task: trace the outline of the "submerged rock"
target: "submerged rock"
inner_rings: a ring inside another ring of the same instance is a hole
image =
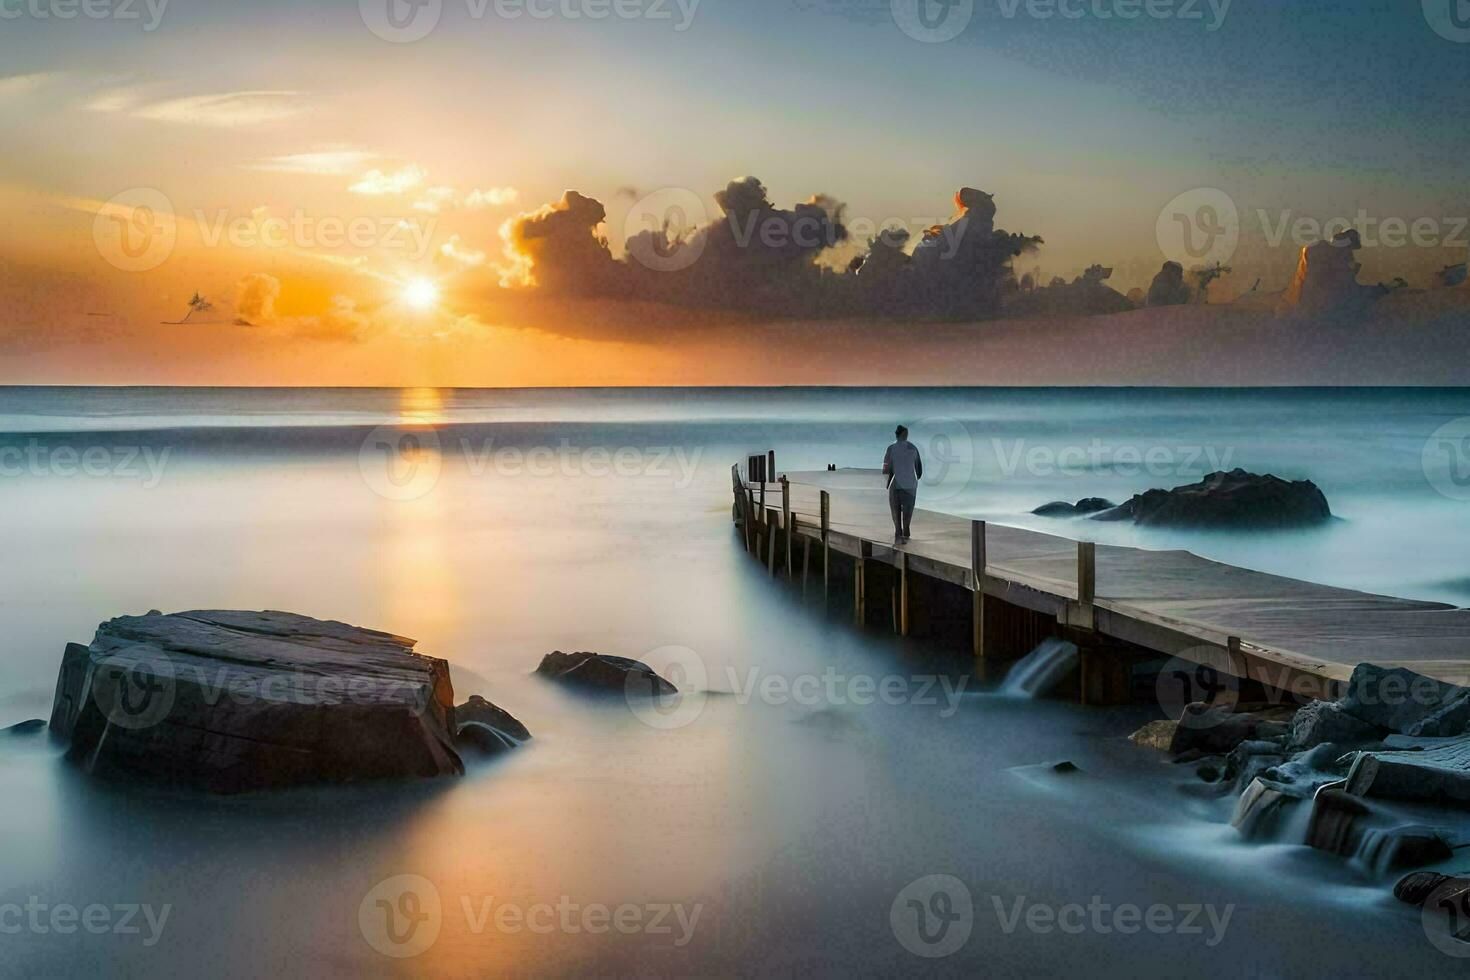
[[[519,746],[532,737],[528,729],[517,719],[508,712],[478,695],[474,695],[465,703],[455,708],[456,736],[461,747],[470,747],[485,755],[496,755]]]
[[[643,662],[632,659],[587,652],[567,653],[556,651],[544,657],[537,670],[538,674],[586,689],[625,693],[640,696],[664,696],[678,694],[677,688]]]
[[[1174,720],[1162,719],[1147,723],[1128,737],[1136,745],[1166,752],[1171,751],[1179,722]]]
[[[1417,907],[1422,907],[1431,897],[1447,899],[1462,896],[1470,896],[1470,874],[1463,873],[1453,876],[1435,872],[1414,872],[1405,876],[1395,885],[1394,895],[1398,900]],[[1470,931],[1470,922],[1465,925]]]
[[[1128,521],[1145,526],[1215,529],[1269,529],[1308,526],[1323,523],[1332,517],[1326,498],[1315,484],[1309,481],[1288,482],[1271,475],[1261,476],[1238,469],[1228,472],[1212,473],[1199,483],[1167,490],[1148,490],[1117,507],[1092,515],[1094,521]]]
[[[0,735],[15,737],[25,737],[37,735],[45,731],[48,723],[44,720],[36,719],[19,723],[0,730]]]
[[[1107,510],[1117,506],[1113,503],[1103,498],[1092,497],[1083,499],[1074,504],[1063,501],[1055,501],[1041,506],[1032,511],[1033,515],[1051,517],[1071,517],[1087,515]]]
[[[235,793],[313,784],[453,775],[464,772],[453,737],[453,693],[447,661],[413,653],[413,639],[283,612],[199,611],[118,618],[101,624],[90,646],[69,643],[63,657],[49,727],[70,742],[68,756],[89,773],[109,778],[137,778],[216,793]]]
[[[1315,796],[1306,841],[1312,847],[1342,856],[1357,858],[1377,873],[1435,863],[1453,857],[1453,850],[1440,829],[1414,824],[1405,824],[1381,814],[1367,801],[1340,788],[1329,786],[1321,789]]]

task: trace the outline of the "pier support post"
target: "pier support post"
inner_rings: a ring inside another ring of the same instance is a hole
[[[785,551],[785,557],[786,575],[789,580],[793,578],[793,560],[794,530],[790,494],[790,484],[786,476],[781,476],[782,498],[782,523]]]
[[[753,491],[747,487],[742,494],[747,532],[747,552],[758,557],[759,537],[759,529],[757,525]]]
[[[860,541],[859,553],[854,562],[854,621],[857,626],[861,627],[865,625],[867,600],[866,590],[867,582],[867,560],[871,554],[871,544],[866,541]]]
[[[820,528],[823,557],[823,593],[824,609],[828,606],[830,587],[830,544],[829,540],[830,526],[830,492],[823,490],[820,495]]]
[[[766,537],[767,565],[768,575],[774,578],[775,570],[776,542],[777,538],[776,531],[777,516],[774,509],[765,510],[766,518]]]
[[[972,650],[974,658],[982,660],[985,658],[985,618],[984,611],[985,603],[984,584],[987,564],[986,541],[986,523],[982,521],[971,521],[971,530]]]
[[[1077,584],[1079,621],[1068,624],[1087,630],[1095,629],[1096,559],[1096,545],[1092,542],[1078,542],[1077,559]]]
[[[811,550],[812,540],[809,535],[802,538],[803,544],[803,558],[802,597],[804,602],[807,598],[808,594],[808,583],[810,575],[811,555]]]
[[[910,632],[909,615],[909,593],[908,556],[906,552],[900,551],[898,555],[896,593],[895,628],[898,635],[906,638]]]

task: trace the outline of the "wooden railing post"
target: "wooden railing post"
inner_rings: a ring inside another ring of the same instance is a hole
[[[775,530],[777,518],[775,509],[766,509],[767,542],[766,540],[768,574],[774,578],[776,549],[776,534]]]
[[[1078,542],[1078,558],[1077,577],[1078,602],[1085,606],[1092,606],[1095,600],[1096,580],[1096,545],[1092,542]]]
[[[820,495],[820,529],[823,559],[823,590],[824,608],[828,605],[830,587],[830,545],[829,541],[830,525],[830,492],[823,490]]]
[[[985,658],[985,646],[984,585],[987,565],[986,536],[987,529],[985,521],[971,521],[971,543],[973,654],[976,659]]]
[[[867,559],[871,553],[871,545],[868,541],[859,540],[859,554],[855,560],[854,569],[854,590],[855,594],[854,615],[854,622],[860,627],[866,624],[866,586],[867,582],[866,569]]]
[[[905,637],[909,636],[909,594],[908,553],[900,550],[898,557],[898,574],[896,624],[896,630],[899,635]]]
[[[782,495],[782,524],[785,548],[785,556],[786,574],[789,581],[793,577],[793,553],[794,535],[793,516],[791,506],[790,483],[783,475],[781,479]]]

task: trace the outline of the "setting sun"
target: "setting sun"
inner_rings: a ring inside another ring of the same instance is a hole
[[[406,284],[402,293],[402,299],[410,307],[416,310],[427,311],[435,307],[440,299],[440,290],[437,284],[426,278],[421,277],[412,280]]]

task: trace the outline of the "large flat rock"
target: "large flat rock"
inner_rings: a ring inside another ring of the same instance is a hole
[[[69,643],[63,657],[50,724],[56,733],[71,740],[69,757],[89,772],[105,777],[146,780],[224,794],[302,785],[461,774],[464,767],[454,745],[453,691],[447,661],[414,653],[415,640],[284,612],[195,611],[116,618],[101,625],[89,647]]]

